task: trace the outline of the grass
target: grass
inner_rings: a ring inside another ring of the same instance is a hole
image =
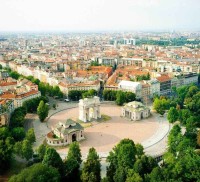
[[[110,116],[103,114],[101,116],[100,122],[103,122],[108,121],[112,118]]]
[[[92,122],[93,121],[88,122],[84,122],[81,120],[77,119],[76,122],[78,122],[81,126],[85,128],[90,127],[93,125]]]
[[[93,119],[91,120],[93,121],[84,122],[81,120],[77,119],[76,122],[78,122],[78,123],[82,125],[80,126],[83,126],[85,128],[93,126],[95,124],[93,122],[95,121],[99,123],[108,121],[112,118],[110,116],[103,114],[102,114],[100,119],[97,120],[97,121]]]

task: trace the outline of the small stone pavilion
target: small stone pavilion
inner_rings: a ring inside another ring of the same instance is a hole
[[[146,118],[150,116],[150,109],[141,103],[142,102],[132,101],[134,102],[130,102],[125,105],[122,109],[122,116],[129,119],[133,121],[142,120],[140,119]]]
[[[53,131],[49,132],[46,137],[47,144],[51,146],[64,146],[69,144],[75,141],[79,141],[84,139],[84,129],[80,124],[76,122],[71,119],[67,119],[67,121],[63,122],[59,122],[53,129]]]

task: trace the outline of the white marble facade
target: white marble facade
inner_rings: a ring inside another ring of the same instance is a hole
[[[79,120],[82,120],[84,122],[91,121],[93,119],[97,120],[97,119],[101,118],[100,109],[100,102],[99,97],[96,96],[92,98],[87,98],[79,100]]]
[[[127,103],[122,109],[122,117],[128,118],[129,119],[133,121],[142,120],[140,119],[146,118],[150,116],[150,110],[149,108],[145,106],[140,102],[132,101],[134,102]]]

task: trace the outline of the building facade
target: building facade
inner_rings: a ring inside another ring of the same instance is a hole
[[[9,125],[11,115],[14,110],[14,104],[13,100],[7,99],[0,99],[0,127],[4,125]]]
[[[67,119],[67,121],[65,122],[59,122],[56,126],[56,127],[51,129],[53,130],[47,134],[46,139],[48,145],[53,146],[64,146],[69,144],[75,141],[80,141],[84,139],[84,129],[80,124],[76,122],[71,119]]]
[[[127,103],[122,109],[122,117],[124,117],[133,121],[135,121],[140,120],[144,118],[148,118],[150,115],[150,110],[149,108],[145,106],[140,102],[132,101],[134,102]]]

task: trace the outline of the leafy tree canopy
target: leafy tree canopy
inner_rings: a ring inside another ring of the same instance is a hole
[[[27,168],[23,170],[17,175],[12,176],[9,180],[9,182],[23,182],[21,181],[31,182],[35,181],[40,182],[59,182],[61,178],[60,179],[60,175],[58,171],[58,170],[50,166],[45,165],[40,163],[39,163],[32,165],[33,166]]]

